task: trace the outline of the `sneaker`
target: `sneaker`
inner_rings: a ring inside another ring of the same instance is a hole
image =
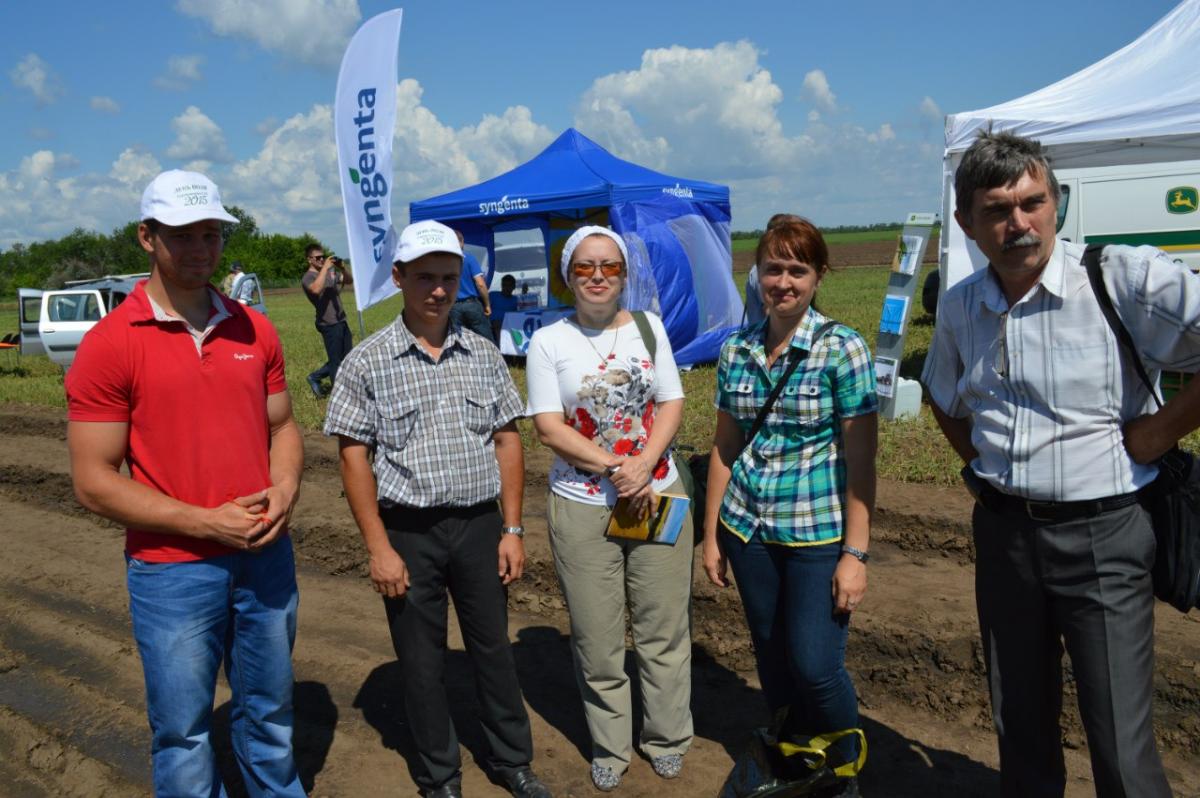
[[[325,394],[320,380],[310,374],[307,378],[307,382],[316,399],[320,399],[324,398]]]
[[[614,790],[619,786],[620,778],[611,767],[601,765],[594,761],[591,765],[591,777],[593,784],[598,791],[607,792]]]
[[[660,777],[666,779],[673,779],[678,777],[682,768],[683,754],[668,754],[651,758],[651,762],[654,772]]]

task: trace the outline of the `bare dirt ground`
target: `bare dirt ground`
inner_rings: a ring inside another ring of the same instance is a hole
[[[0,721],[0,796],[120,796],[148,794],[150,774],[140,665],[129,629],[120,530],[84,512],[71,496],[61,411],[0,405]],[[860,782],[867,796],[982,796],[998,794],[998,779],[974,615],[967,501],[959,490],[885,483],[881,486],[868,600],[853,622],[848,655],[871,751]],[[297,754],[305,784],[314,796],[415,795],[406,761],[412,754],[400,701],[399,679],[380,604],[365,578],[360,543],[340,490],[334,445],[310,435],[304,489],[294,520],[301,599],[296,649]],[[529,574],[510,591],[510,630],[534,731],[537,769],[558,796],[589,796],[588,740],[570,663],[565,612],[549,557],[544,520],[546,458],[531,458],[526,494]],[[636,757],[619,793],[628,796],[714,796],[749,728],[765,719],[736,590],[715,590],[697,570],[693,605],[695,742],[679,781],[662,782]],[[1157,622],[1156,728],[1176,794],[1200,797],[1200,615],[1183,616],[1160,605]],[[469,795],[504,795],[473,762],[484,755],[468,661],[453,629],[447,676],[464,750],[465,787]],[[1072,706],[1063,720],[1072,797],[1093,794],[1081,726]],[[220,684],[215,732],[232,795],[244,794],[227,744],[228,690]]]

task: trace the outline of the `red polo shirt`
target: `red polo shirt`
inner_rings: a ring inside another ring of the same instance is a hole
[[[130,424],[126,459],[132,479],[181,501],[207,509],[270,486],[267,396],[287,389],[281,345],[273,325],[261,314],[213,292],[230,315],[218,321],[199,348],[183,320],[158,321],[142,282],[126,300],[85,335],[65,380],[70,422],[124,422]],[[212,541],[129,528],[125,539],[128,555],[151,562],[189,561],[227,554],[233,550]]]

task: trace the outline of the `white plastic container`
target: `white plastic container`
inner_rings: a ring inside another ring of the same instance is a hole
[[[922,395],[921,384],[917,381],[904,378],[898,378],[894,396],[895,403],[894,408],[894,419],[916,418],[920,410]]]

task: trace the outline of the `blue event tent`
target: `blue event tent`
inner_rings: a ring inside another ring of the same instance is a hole
[[[490,262],[495,257],[495,233],[499,230],[540,229],[549,263],[548,276],[553,295],[569,300],[556,265],[564,241],[576,227],[591,223],[608,224],[625,239],[630,254],[629,279],[623,302],[629,310],[651,310],[662,317],[678,363],[685,365],[715,360],[722,342],[742,318],[742,300],[732,280],[729,190],[724,186],[666,175],[617,158],[574,129],[568,129],[536,157],[508,172],[473,186],[410,204],[410,220],[438,219],[462,231],[467,243],[487,248]]]

